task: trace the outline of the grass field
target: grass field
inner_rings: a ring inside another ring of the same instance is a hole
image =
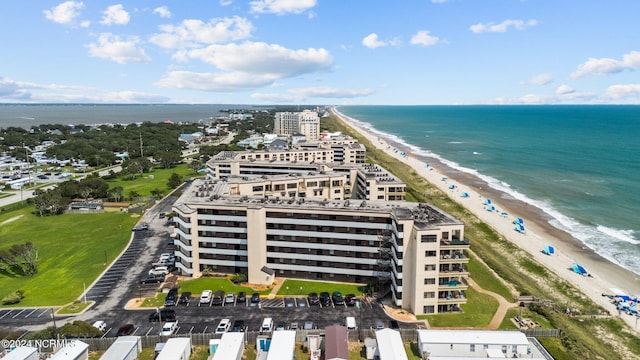
[[[255,290],[251,288],[233,284],[227,277],[218,278],[220,277],[202,277],[197,279],[182,281],[179,282],[180,289],[180,293],[188,291],[194,295],[199,294],[204,290],[211,290],[214,292],[218,290],[223,290],[225,293],[230,292],[236,293],[243,291],[249,295],[256,292],[262,295],[270,294],[271,289],[259,289]]]
[[[170,191],[167,187],[168,180],[174,172],[181,176],[183,180],[190,177],[196,177],[197,175],[185,164],[181,164],[173,168],[167,169],[154,169],[150,172],[142,175],[133,180],[124,180],[119,178],[108,180],[110,189],[119,186],[123,188],[124,197],[128,197],[130,192],[133,191],[137,192],[141,196],[151,196],[151,191],[155,189],[160,189],[166,194]]]
[[[63,305],[73,301],[97,278],[124,248],[130,239],[132,226],[137,222],[138,218],[133,218],[131,214],[118,213],[65,215],[38,217],[32,214],[34,207],[27,207],[22,209],[0,214],[0,248],[6,249],[15,244],[20,244],[30,241],[38,248],[39,271],[36,275],[28,277],[0,271],[0,298],[16,290],[23,290],[25,298],[17,306],[40,306]]]
[[[365,286],[352,284],[336,283],[309,281],[286,279],[276,295],[306,295],[312,292],[318,293],[325,291],[331,293],[338,291],[344,295],[349,294],[363,295],[364,287]]]

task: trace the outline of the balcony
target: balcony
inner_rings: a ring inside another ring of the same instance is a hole
[[[440,263],[442,264],[461,263],[465,263],[469,261],[469,257],[464,252],[460,251],[440,251]]]
[[[452,303],[461,304],[467,302],[466,294],[464,290],[454,290],[450,291],[439,291],[438,296],[438,304],[454,304]]]
[[[463,290],[467,289],[469,285],[466,279],[462,278],[445,278],[440,280],[438,286],[440,291],[444,291]]]
[[[469,246],[469,240],[465,238],[464,239],[455,238],[451,239],[441,240],[440,243],[441,248],[448,248],[446,247],[455,248],[468,248]]]
[[[468,276],[469,274],[468,268],[462,264],[458,263],[446,263],[440,265],[439,270],[439,274],[441,277],[458,276]]]

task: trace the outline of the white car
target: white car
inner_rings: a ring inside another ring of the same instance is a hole
[[[218,325],[215,331],[215,334],[223,334],[227,332],[231,324],[230,319],[222,319]]]
[[[199,302],[202,304],[208,304],[211,302],[212,290],[203,290],[203,291],[201,294]]]
[[[158,266],[153,269],[149,270],[148,274],[151,275],[165,275],[165,276],[169,274],[169,271],[167,267],[165,266]]]

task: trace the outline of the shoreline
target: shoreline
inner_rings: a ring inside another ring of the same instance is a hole
[[[540,264],[577,288],[593,301],[607,310],[614,316],[618,315],[615,307],[604,294],[624,293],[628,295],[640,294],[640,276],[610,261],[596,253],[570,234],[555,227],[549,223],[550,217],[534,206],[513,198],[505,193],[492,188],[483,180],[473,175],[448,167],[436,158],[425,156],[416,156],[410,148],[387,138],[378,137],[369,130],[349,121],[347,117],[334,108],[332,112],[346,125],[367,139],[378,149],[411,167],[421,176],[444,193],[452,200],[461,205],[512,243],[529,254]],[[574,262],[582,264],[593,277],[579,275],[572,271],[571,267]],[[512,221],[516,216],[524,219],[525,234],[517,232]],[[636,317],[623,313],[620,317],[634,330]],[[547,255],[542,252],[544,245],[553,245],[556,251],[554,255]],[[497,211],[487,211],[484,203],[484,199],[491,199]],[[505,210],[509,215],[504,217],[499,214]],[[460,195],[465,191],[470,196],[465,198]],[[453,184],[455,189],[448,188]]]

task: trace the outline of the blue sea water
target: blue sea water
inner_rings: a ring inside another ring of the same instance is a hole
[[[569,106],[340,106],[339,111],[383,138],[401,143],[410,148],[414,154],[435,157],[449,166],[479,177],[496,189],[504,192],[514,198],[534,205],[549,215],[551,224],[568,232],[604,257],[640,275],[640,110],[640,106]]]

